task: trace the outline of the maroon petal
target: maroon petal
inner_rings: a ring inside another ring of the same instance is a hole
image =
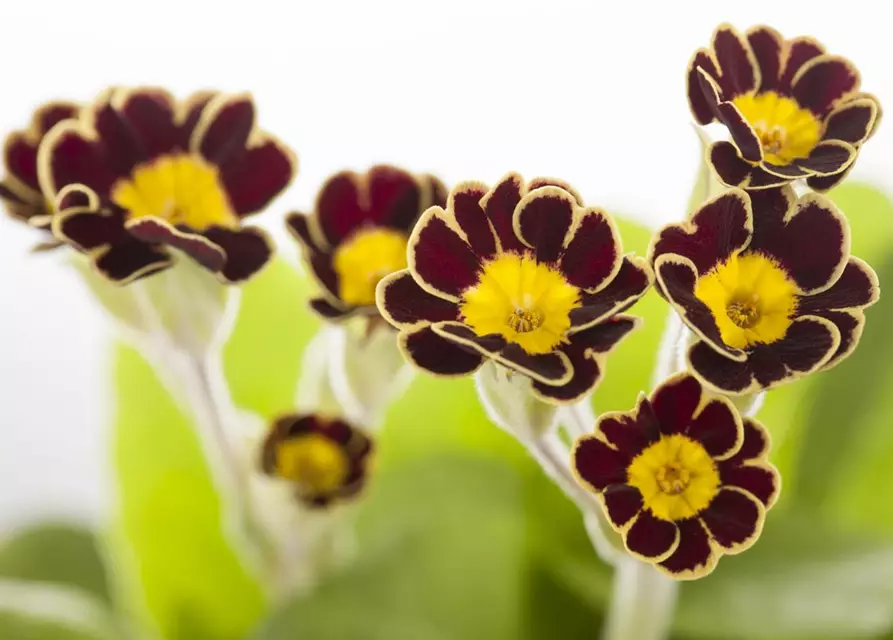
[[[718,105],[717,110],[720,118],[727,127],[735,144],[739,150],[742,158],[751,162],[759,162],[763,158],[761,142],[754,129],[732,102],[725,102]]]
[[[68,121],[62,123],[47,136],[41,146],[38,162],[45,167],[44,176],[46,183],[42,185],[47,193],[55,194],[63,187],[69,184],[84,184],[99,194],[108,194],[116,178],[115,174],[105,165],[104,159],[98,147],[85,133],[80,122]]]
[[[706,125],[713,121],[715,117],[715,104],[713,100],[708,99],[701,87],[700,78],[700,73],[704,72],[716,80],[719,74],[709,53],[706,49],[699,49],[689,62],[687,74],[687,92],[690,110],[695,119],[699,124]]]
[[[605,512],[613,527],[619,530],[625,526],[641,511],[643,503],[641,494],[638,489],[626,484],[614,484],[607,487],[602,495]]]
[[[711,164],[720,180],[728,186],[747,186],[753,166],[745,161],[740,155],[736,146],[729,141],[718,141],[713,143],[709,150],[708,155]]]
[[[112,246],[94,261],[95,268],[103,275],[118,284],[125,284],[166,269],[173,264],[173,259],[164,249],[150,246],[133,238]]]
[[[711,457],[718,460],[730,457],[740,448],[743,440],[743,434],[740,417],[734,407],[730,402],[720,398],[716,398],[707,403],[692,422],[687,430],[686,435],[702,444]]]
[[[781,75],[782,51],[784,42],[782,36],[769,26],[759,26],[751,29],[747,32],[747,40],[755,56],[760,72],[761,83],[757,89],[761,92],[772,91],[776,89]]]
[[[481,203],[487,192],[486,187],[480,183],[467,182],[456,186],[450,195],[450,203],[449,207],[454,213],[457,224],[465,235],[471,248],[481,260],[488,260],[496,256],[496,239],[488,217]]]
[[[127,234],[121,216],[107,212],[91,211],[61,212],[54,222],[54,231],[56,235],[81,251],[89,251],[126,240]]]
[[[331,253],[316,252],[310,252],[308,261],[313,276],[317,282],[329,295],[333,299],[338,299],[338,295],[340,290],[340,282],[339,277],[334,268],[333,261],[333,257]]]
[[[627,468],[631,459],[626,455],[612,448],[602,441],[592,436],[583,436],[576,441],[571,454],[572,469],[580,482],[595,492],[602,492],[610,485],[621,484],[625,483],[627,478]]]
[[[785,182],[812,175],[812,171],[797,164],[783,165],[779,165],[764,161],[758,168],[772,177],[768,180],[776,179],[780,179]],[[753,181],[753,172],[751,179]]]
[[[383,316],[392,324],[398,328],[406,330],[441,321],[458,321],[460,312],[456,304],[433,295],[421,288],[415,281],[407,269],[387,276],[379,282],[377,293],[377,304]]]
[[[622,253],[620,237],[614,224],[604,212],[593,208],[587,208],[582,214],[577,225],[571,230],[572,236],[561,258],[560,270],[569,283],[580,288],[589,293],[593,293],[608,285],[621,267]]]
[[[117,98],[116,108],[134,131],[142,147],[150,158],[170,153],[180,147],[180,131],[175,119],[174,101],[166,91],[159,89],[143,88],[131,90],[123,90]]]
[[[731,468],[749,462],[753,462],[766,457],[770,447],[769,436],[765,428],[758,422],[751,418],[744,417],[742,421],[743,429],[743,439],[741,447],[731,458],[722,462],[720,468]]]
[[[877,275],[869,265],[860,259],[851,256],[840,276],[831,287],[819,293],[800,297],[798,304],[798,312],[802,314],[822,313],[826,311],[869,307],[878,300],[880,293]]]
[[[822,118],[843,98],[858,89],[860,80],[858,72],[847,59],[837,56],[823,55],[805,64],[793,79],[791,92],[800,106],[810,110]]]
[[[126,222],[127,231],[133,236],[148,244],[163,244],[182,250],[207,269],[216,272],[222,268],[226,260],[226,256],[223,249],[202,235],[177,229],[162,219],[156,218],[140,218]]]
[[[234,96],[218,95],[202,110],[201,116],[190,141],[190,149],[199,152],[210,162],[223,168],[229,160],[240,155],[245,148],[255,123],[255,108],[251,97],[243,94]]]
[[[649,445],[657,440],[659,434],[645,427],[646,425],[636,417],[627,413],[617,412],[601,415],[596,426],[596,432],[601,433],[604,439],[615,448],[633,458]]]
[[[723,485],[740,488],[750,493],[763,503],[764,507],[768,508],[774,505],[780,490],[780,480],[773,466],[763,463],[752,463],[738,466],[720,466],[720,473],[721,481]]]
[[[428,326],[417,331],[400,334],[398,341],[402,351],[408,360],[416,366],[436,375],[447,376],[459,376],[471,374],[480,367],[483,362],[482,357],[438,335]]]
[[[635,555],[653,561],[662,560],[669,556],[679,544],[680,533],[675,523],[669,521],[657,519],[647,510],[642,510],[625,535],[625,544],[628,550]]]
[[[496,334],[481,336],[477,335],[472,329],[460,322],[441,322],[433,326],[434,331],[446,339],[457,343],[488,357],[495,357],[507,345],[507,341],[500,335]]]
[[[702,387],[696,378],[688,374],[677,374],[664,381],[653,392],[650,399],[650,403],[657,418],[661,433],[666,435],[686,433],[692,421],[696,410],[701,402],[702,392]]]
[[[221,180],[231,205],[237,214],[244,216],[261,211],[289,185],[296,171],[296,159],[293,153],[278,140],[267,138],[255,146],[249,148],[227,164],[221,174]]]
[[[378,165],[367,171],[367,180],[369,196],[368,220],[409,233],[421,212],[422,200],[422,191],[420,183],[409,173],[398,168],[385,165]]]
[[[137,165],[142,164],[150,160],[148,153],[130,122],[124,118],[112,104],[112,98],[116,95],[112,92],[92,110],[92,125],[98,135],[99,140],[97,146],[106,165],[113,173],[120,177],[129,176]]]
[[[751,171],[746,183],[743,187],[747,188],[749,193],[759,190],[778,188],[789,184],[792,180],[796,179],[792,174],[807,173],[794,165],[782,168],[781,167],[764,162],[759,166],[754,166]]]
[[[315,209],[320,228],[324,237],[331,246],[336,246],[347,237],[366,220],[367,213],[363,205],[358,176],[351,172],[342,172],[332,176],[326,180],[317,197]]]
[[[194,93],[187,98],[178,108],[179,138],[178,147],[185,149],[189,149],[192,135],[200,120],[205,107],[220,94],[215,91],[202,90]]]
[[[747,44],[746,40],[730,25],[724,24],[717,28],[713,36],[712,46],[720,71],[719,83],[723,91],[723,99],[730,100],[739,95],[755,90],[758,86],[759,74],[755,59]]]
[[[807,158],[795,161],[796,165],[821,176],[835,174],[841,172],[855,160],[857,151],[853,146],[845,142],[834,140],[823,140],[812,150]]]
[[[310,217],[304,214],[298,213],[291,213],[286,218],[286,225],[290,233],[305,247],[312,251],[318,251],[319,249],[310,227]]]
[[[52,101],[43,105],[36,110],[34,116],[34,127],[39,135],[44,135],[57,124],[64,120],[75,118],[79,115],[80,105],[72,102],[59,100],[61,101]]]
[[[258,272],[272,258],[273,248],[272,243],[266,233],[256,227],[243,227],[238,230],[231,230],[217,227],[206,230],[204,235],[212,242],[222,248],[226,256],[226,262],[220,273],[226,281],[231,283],[240,282],[246,280]]]
[[[326,319],[336,321],[352,316],[356,313],[357,308],[345,308],[334,304],[325,298],[320,297],[311,299],[309,305],[317,314]]]
[[[834,323],[840,334],[840,343],[834,354],[822,367],[826,370],[837,365],[854,351],[860,339],[864,329],[865,317],[861,311],[827,311],[820,315]]]
[[[711,545],[709,536],[704,526],[698,518],[690,518],[676,523],[679,533],[679,544],[669,558],[659,563],[659,566],[676,579],[693,579],[709,574],[715,567],[718,560],[718,556]]]
[[[528,192],[532,191],[536,189],[548,186],[552,186],[560,188],[570,194],[574,201],[578,206],[583,207],[584,203],[582,197],[570,184],[563,180],[552,177],[535,177],[528,182],[527,188]]]
[[[866,97],[850,101],[837,107],[829,116],[825,124],[824,140],[841,140],[854,145],[859,145],[869,137],[873,129],[879,113],[878,103],[872,98]]]
[[[39,194],[40,190],[37,172],[37,162],[38,144],[21,132],[12,132],[4,142],[4,164],[8,174],[13,177],[24,186]]]
[[[481,202],[497,236],[501,249],[506,252],[510,251],[523,252],[525,247],[514,231],[513,222],[515,208],[522,199],[523,181],[519,175],[512,173],[506,176],[495,186],[488,193]]]
[[[653,282],[653,274],[646,261],[638,257],[625,256],[617,274],[606,287],[594,294],[581,293],[581,305],[570,312],[572,331],[579,331],[596,323],[607,317],[627,309],[645,294]]]
[[[824,193],[840,184],[844,180],[855,165],[855,161],[841,171],[835,174],[824,176],[811,176],[806,180],[807,186],[815,192]]]
[[[514,343],[509,343],[498,353],[498,359],[501,363],[546,385],[563,385],[571,380],[573,372],[568,356],[560,351],[542,354],[530,354],[518,345]]]
[[[446,298],[458,298],[464,291],[478,282],[481,265],[478,257],[467,243],[447,223],[445,219],[447,215],[442,209],[432,208],[425,213],[415,227],[408,243],[408,263],[417,280],[425,283],[432,289],[443,293]]]
[[[728,259],[735,253],[745,248],[750,241],[753,228],[753,221],[750,199],[744,191],[732,190],[704,203],[687,222],[680,224],[671,224],[659,231],[650,251],[651,261],[664,254],[674,254],[686,257],[697,267],[698,274],[704,274]]]
[[[742,491],[723,486],[700,516],[714,540],[728,553],[737,553],[751,546],[758,536],[762,527],[765,511],[761,503],[753,497]]]
[[[806,293],[823,289],[837,279],[844,268],[848,258],[849,238],[849,228],[844,218],[830,201],[816,194],[809,194],[800,198],[793,213],[779,222],[777,212],[764,209],[754,212],[754,217],[761,221],[754,234],[750,249],[767,255],[775,259],[802,292]]]
[[[519,204],[515,211],[514,224],[515,233],[528,247],[532,248],[539,262],[551,263],[557,260],[564,246],[565,239],[573,221],[576,203],[572,195],[557,187],[542,187],[528,194]],[[598,253],[598,248],[593,246],[592,253]]]
[[[789,40],[787,44],[787,52],[784,60],[783,69],[779,83],[780,92],[786,95],[790,94],[792,82],[802,67],[812,59],[824,54],[824,47],[812,38],[803,36]]]

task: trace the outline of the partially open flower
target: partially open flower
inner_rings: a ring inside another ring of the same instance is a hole
[[[539,179],[526,185],[517,174],[510,174],[492,189],[474,181],[459,184],[450,194],[447,208],[433,207],[422,216],[409,241],[408,268],[383,279],[377,289],[377,302],[384,318],[400,330],[400,344],[406,357],[418,367],[439,375],[466,375],[476,371],[487,357],[532,379],[534,392],[548,402],[572,402],[591,390],[601,377],[608,352],[637,325],[637,318],[618,314],[633,304],[649,289],[653,274],[644,260],[622,254],[619,236],[610,218],[600,209],[584,207],[578,195],[569,187],[553,180]]]
[[[774,466],[768,462],[769,436],[760,424],[749,418],[742,419],[732,403],[724,397],[709,397],[696,378],[684,372],[665,380],[649,397],[641,396],[634,411],[606,413],[596,422],[595,433],[578,439],[572,453],[572,467],[580,483],[598,495],[611,526],[620,533],[629,552],[677,579],[695,579],[711,573],[722,554],[736,554],[750,548],[760,535],[766,512],[775,504],[781,481]]]
[[[373,446],[372,442],[364,432],[338,419],[330,419],[315,415],[287,415],[276,420],[264,442],[261,457],[261,467],[266,474],[290,482],[294,487],[297,497],[307,506],[322,507],[354,497],[360,492],[366,483]]]
[[[416,176],[395,167],[381,165],[370,168],[364,175],[345,170],[330,177],[319,191],[313,215],[291,213],[287,219],[288,230],[301,243],[305,259],[323,294],[311,301],[312,308],[324,318],[341,319],[357,313],[378,315],[375,305],[375,287],[382,277],[406,267],[406,248],[411,230],[423,211],[433,205],[444,206],[446,198],[445,186],[436,178],[428,175]]]
[[[255,273],[270,259],[271,242],[259,228],[242,226],[242,218],[261,211],[290,183],[296,170],[296,157],[286,146],[256,127],[254,104],[249,96],[201,92],[178,104],[164,89],[109,89],[77,119],[60,123],[48,133],[38,155],[38,173],[45,198],[62,200],[71,190],[80,193],[72,210],[60,201],[52,230],[61,239],[89,255],[98,271],[115,282],[125,283],[168,267],[174,262],[169,248],[181,250],[226,282],[242,281]]]
[[[0,199],[3,203],[5,211],[13,218],[49,232],[53,210],[52,203],[46,200],[41,192],[38,179],[37,162],[38,149],[48,131],[59,122],[77,117],[79,105],[65,101],[53,101],[43,105],[36,110],[27,129],[11,132],[4,141],[3,161],[5,174],[0,183]]]
[[[700,125],[718,121],[728,127],[733,142],[715,142],[709,151],[710,160],[719,176],[728,185],[751,189],[775,187],[803,177],[814,190],[827,190],[842,180],[855,160],[861,146],[874,132],[881,116],[880,104],[874,96],[860,92],[860,77],[856,68],[844,58],[826,53],[824,47],[812,38],[800,37],[787,40],[767,26],[752,27],[743,38],[731,25],[723,24],[714,32],[710,49],[698,49],[690,62],[688,72],[688,94],[691,111]]]
[[[845,220],[830,201],[815,193],[798,198],[790,186],[747,193],[735,188],[704,204],[686,223],[668,225],[656,234],[649,251],[659,290],[698,337],[688,350],[688,361],[695,374],[708,385],[726,393],[741,394],[775,386],[804,375],[836,365],[856,348],[866,319],[862,310],[878,300],[879,290],[876,274],[867,264],[849,255],[849,229]]]

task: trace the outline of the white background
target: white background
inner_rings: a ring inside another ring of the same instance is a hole
[[[254,92],[263,126],[297,149],[301,165],[295,185],[261,218],[290,256],[296,247],[281,232],[284,212],[308,206],[323,177],[339,169],[389,161],[415,171],[435,171],[449,184],[465,178],[493,182],[508,170],[562,177],[576,186],[587,201],[655,223],[682,216],[699,154],[685,100],[685,66],[694,48],[706,44],[715,25],[726,19],[741,28],[767,21],[787,35],[810,34],[858,63],[865,88],[893,105],[893,46],[889,21],[877,13],[880,2],[681,1],[635,2],[362,0],[357,2],[288,0],[231,2],[237,10],[223,10],[224,1],[5,1],[0,40],[1,67],[0,134],[25,125],[34,106],[48,98],[90,99],[106,85],[157,84],[184,96],[198,87]],[[99,519],[106,509],[106,374],[110,328],[60,256],[29,256],[35,232],[0,217],[0,530],[46,514]],[[893,188],[893,137],[887,124],[863,151],[852,177]]]

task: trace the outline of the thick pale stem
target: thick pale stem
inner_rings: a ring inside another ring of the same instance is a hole
[[[603,640],[666,640],[669,636],[678,593],[678,583],[650,565],[640,561],[628,554],[618,557],[615,567],[613,593],[610,607],[603,635]]]

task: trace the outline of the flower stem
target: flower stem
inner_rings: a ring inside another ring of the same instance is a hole
[[[618,557],[616,562],[612,596],[602,640],[666,640],[669,636],[678,593],[678,583],[651,566],[627,554]]]

